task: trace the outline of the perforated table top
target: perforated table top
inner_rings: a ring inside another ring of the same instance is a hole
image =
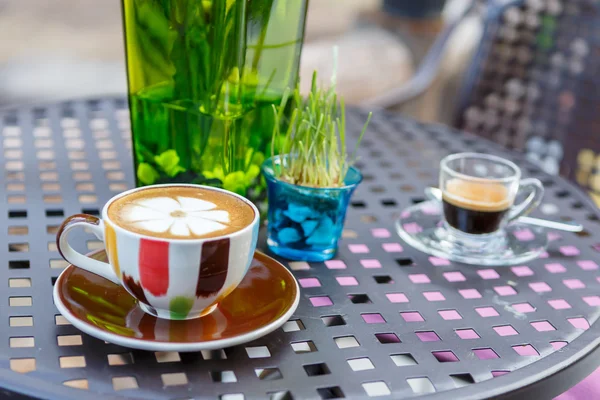
[[[326,263],[287,262],[301,285],[301,302],[295,315],[283,328],[254,342],[224,350],[196,353],[155,353],[126,349],[81,333],[60,316],[52,302],[52,284],[65,266],[56,250],[53,237],[63,217],[80,212],[97,214],[106,200],[133,184],[128,113],[124,99],[111,98],[0,111],[1,163],[4,168],[0,183],[6,197],[0,208],[1,257],[0,282],[4,287],[0,312],[0,384],[5,390],[31,396],[61,399],[126,398],[177,399],[221,397],[226,400],[259,398],[290,399],[394,397],[461,398],[515,397],[535,393],[536,398],[552,397],[574,384],[598,365],[597,357],[600,274],[600,214],[581,192],[561,179],[548,177],[513,153],[505,153],[488,142],[438,126],[426,126],[388,114],[376,115],[361,149],[359,165],[366,178],[354,196],[337,256]],[[404,207],[423,200],[423,188],[436,184],[439,160],[446,154],[466,150],[490,152],[508,157],[523,166],[525,174],[543,179],[548,193],[537,214],[542,217],[583,222],[586,230],[580,234],[549,232],[551,244],[545,256],[520,267],[478,268],[427,256],[402,243],[393,230],[394,220]],[[102,248],[102,243],[90,236],[76,238],[78,250]],[[355,138],[365,116],[352,110],[352,134]]]

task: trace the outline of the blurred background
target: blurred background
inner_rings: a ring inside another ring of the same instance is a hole
[[[0,39],[0,105],[43,102],[110,94],[126,94],[126,85],[121,20],[120,0],[0,0],[0,25],[2,32]],[[319,70],[321,77],[331,74],[332,46],[339,45],[339,90],[346,98],[347,102],[357,104],[401,85],[409,79],[443,25],[465,6],[467,0],[313,0],[310,5],[302,64],[302,82],[308,83],[313,69]],[[452,107],[442,107],[452,97],[461,75],[470,59],[470,53],[477,42],[480,29],[476,19],[468,19],[457,32],[446,52],[443,67],[434,84],[425,94],[403,106],[403,111],[422,120],[450,122]]]
[[[597,139],[598,116],[600,56],[599,31],[600,11],[588,0],[526,0],[491,22],[490,35],[483,40],[491,49],[471,91],[460,121],[456,118],[459,89],[484,31],[481,14],[462,19],[446,43],[432,84],[419,96],[390,108],[422,121],[442,123],[469,130],[507,146],[527,153],[528,158],[553,175],[559,172],[588,189],[600,205],[600,143]],[[126,93],[126,84],[120,0],[0,0],[0,106],[50,102],[78,98]],[[314,69],[327,78],[331,73],[333,45],[339,46],[338,90],[350,104],[363,104],[409,82],[424,60],[436,37],[466,9],[470,0],[311,0],[301,66],[301,80],[306,86]],[[580,386],[591,385],[600,370]],[[493,0],[477,0],[483,6]],[[567,392],[561,399],[573,399]],[[496,4],[509,3],[504,0],[496,0]],[[586,399],[596,396],[592,391]]]
[[[381,106],[425,122],[436,122],[467,130],[524,153],[533,162],[550,174],[562,174],[589,190],[600,205],[600,141],[596,140],[597,106],[600,94],[597,72],[600,68],[600,47],[596,40],[600,18],[600,7],[591,0],[388,0],[312,0],[309,7],[301,67],[301,84],[306,93],[314,69],[323,80],[332,75],[333,46],[339,46],[338,90],[349,104],[362,105],[373,111]],[[60,100],[126,93],[126,84],[120,0],[0,0],[0,106],[50,102]],[[419,96],[398,96],[398,88],[412,88],[420,76],[427,83],[417,90]],[[480,45],[482,50],[477,58],[475,51]]]

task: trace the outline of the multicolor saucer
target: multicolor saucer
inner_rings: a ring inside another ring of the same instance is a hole
[[[396,223],[396,228],[399,235],[405,242],[418,250],[434,256],[468,264],[483,266],[506,266],[524,263],[537,257],[545,251],[548,243],[547,233],[544,229],[517,222],[511,223],[502,230],[492,236],[485,235],[473,235],[473,239],[466,239],[461,235],[456,235],[454,230],[444,225],[441,203],[436,200],[432,200],[414,205],[404,210]]]
[[[299,287],[294,277],[282,264],[262,253],[256,252],[249,270],[239,286],[219,304],[213,312],[200,318],[188,320],[172,320],[160,319],[144,312],[136,301],[124,288],[88,271],[69,265],[56,280],[53,294],[55,304],[64,317],[81,331],[102,340],[127,347],[153,351],[174,351],[185,352],[225,348],[254,340],[273,331],[285,323],[297,308],[299,301]],[[107,261],[105,250],[101,250],[88,255],[102,261]]]

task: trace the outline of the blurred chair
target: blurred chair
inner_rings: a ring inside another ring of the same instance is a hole
[[[479,15],[484,25],[483,36],[465,77],[457,101],[446,102],[454,106],[454,125],[509,147],[526,153],[528,158],[549,173],[563,175],[578,183],[600,199],[600,89],[600,2],[596,0],[474,0],[453,22],[449,23],[432,46],[412,79],[405,85],[364,103],[368,107],[392,108],[418,96],[426,91],[438,72],[446,45],[461,22],[474,13]]]

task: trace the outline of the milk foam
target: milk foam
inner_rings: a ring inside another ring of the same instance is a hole
[[[135,199],[120,209],[119,218],[134,227],[157,234],[169,233],[174,236],[184,238],[188,237],[208,235],[226,228],[231,221],[228,211],[217,209],[217,205],[208,201],[191,197],[177,196],[173,197],[156,197]]]

